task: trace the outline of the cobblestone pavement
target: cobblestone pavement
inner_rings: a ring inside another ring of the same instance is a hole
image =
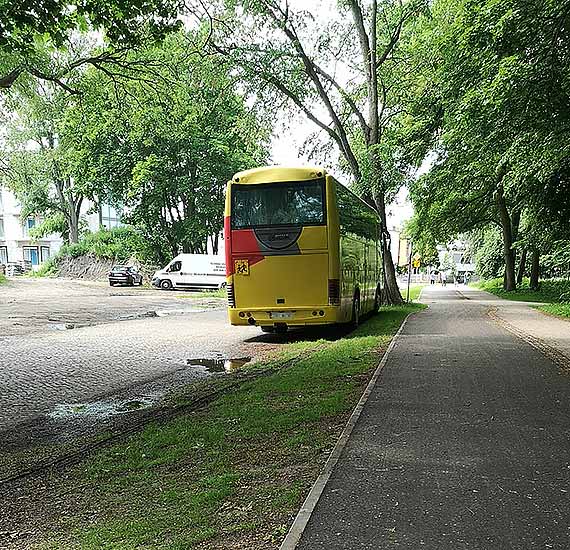
[[[43,331],[55,331],[64,329],[66,325],[74,327],[134,318],[165,311],[195,308],[225,308],[224,300],[207,298],[192,300],[188,292],[166,291],[135,287],[109,287],[105,282],[83,281],[67,279],[40,279],[14,278],[7,284],[0,286],[0,345],[4,337],[25,334],[36,334]]]
[[[101,285],[21,280],[0,291],[0,432],[14,429],[30,420],[51,413],[60,404],[89,402],[131,386],[184,370],[186,380],[202,378],[208,375],[206,369],[188,366],[187,359],[243,356],[244,339],[261,334],[255,327],[230,327],[223,302],[218,300],[205,309],[198,307],[197,311],[162,317],[150,317],[112,322],[124,315],[135,315],[160,308],[176,311],[192,309],[195,300],[175,298],[177,294],[135,290],[135,296],[118,295],[122,290],[109,290]],[[48,319],[57,317],[60,323],[104,323],[66,330],[50,330]],[[20,325],[12,324],[16,315]]]

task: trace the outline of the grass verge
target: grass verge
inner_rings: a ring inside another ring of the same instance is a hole
[[[476,287],[505,299],[520,301],[555,303],[570,299],[570,280],[562,279],[541,280],[539,290],[533,290],[529,288],[529,280],[526,279],[519,285],[517,290],[508,292],[502,289],[503,279],[493,279],[491,280],[482,281],[472,284]]]
[[[544,306],[540,306],[536,308],[547,313],[553,315],[564,318],[570,318],[570,303],[562,303],[560,304],[551,304]]]
[[[38,547],[44,549],[157,549],[164,550],[232,548],[254,550],[276,548],[326,459],[379,360],[379,350],[384,350],[407,314],[426,307],[417,303],[399,307],[388,307],[347,336],[335,341],[299,342],[287,345],[282,355],[262,367],[270,369],[268,374],[248,382],[210,404],[205,410],[183,416],[164,424],[151,425],[125,443],[100,452],[67,476],[57,494],[48,495],[51,523]],[[299,352],[304,351],[298,360],[283,368],[283,361]]]
[[[409,300],[413,302],[415,302],[418,300],[422,290],[427,285],[423,284],[412,284],[414,285],[410,285],[410,289]],[[402,289],[402,294],[405,300],[407,293],[407,287],[406,287]]]
[[[5,275],[1,274],[0,275],[0,285],[3,284],[7,283],[7,277]]]

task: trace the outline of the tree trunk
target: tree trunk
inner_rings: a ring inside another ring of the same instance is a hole
[[[69,201],[68,224],[69,222],[69,242],[72,244],[79,242],[79,216],[76,215],[76,210],[72,201]]]
[[[516,280],[517,284],[521,284],[523,280],[525,269],[526,269],[527,251],[526,249],[523,249],[521,255],[520,264],[519,262],[519,267]]]
[[[381,224],[381,244],[383,263],[383,302],[389,305],[396,305],[404,303],[397,282],[395,269],[391,253],[390,240],[390,236],[386,222],[386,211],[385,207],[384,196],[380,195],[375,201],[378,212],[380,216]]]
[[[531,290],[539,290],[540,262],[540,253],[536,248],[532,252],[531,264],[530,285]]]
[[[503,183],[499,183],[495,195],[495,199],[498,207],[503,236],[503,244],[505,264],[505,269],[504,290],[509,291],[516,290],[515,261],[513,248],[512,227],[511,219],[509,214],[504,196]]]
[[[216,233],[213,237],[212,240],[212,252],[215,256],[216,255],[218,254],[219,246],[219,234]]]

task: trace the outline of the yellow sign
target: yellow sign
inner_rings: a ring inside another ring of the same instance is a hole
[[[241,275],[248,276],[249,274],[249,260],[247,259],[239,259],[234,261],[234,270],[236,275]]]
[[[419,268],[421,264],[420,259],[414,259],[412,263],[413,267],[415,268]]]

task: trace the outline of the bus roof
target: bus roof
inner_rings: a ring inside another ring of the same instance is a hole
[[[303,167],[266,166],[235,173],[232,179],[232,183],[249,183],[253,184],[258,183],[278,182],[295,181],[312,180],[325,176],[326,172],[323,168],[307,166]]]

